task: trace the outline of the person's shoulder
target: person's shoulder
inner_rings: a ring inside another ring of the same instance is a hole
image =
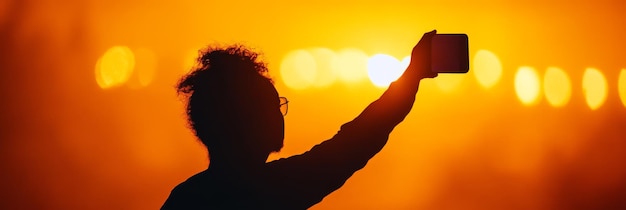
[[[203,199],[207,197],[206,195],[211,188],[207,186],[210,181],[209,175],[205,172],[201,172],[190,177],[173,188],[162,209],[179,209],[183,206],[198,206]]]
[[[174,190],[185,193],[200,193],[200,191],[205,191],[210,188],[207,186],[211,185],[212,179],[212,175],[205,170],[190,177],[186,180],[175,187]]]

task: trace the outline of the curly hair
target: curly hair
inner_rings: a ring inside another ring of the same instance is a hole
[[[200,51],[200,55],[197,59],[197,65],[192,69],[190,73],[182,77],[176,86],[178,94],[183,94],[188,95],[193,93],[196,89],[201,88],[206,84],[205,80],[212,75],[217,76],[223,73],[234,73],[228,69],[238,69],[253,70],[267,79],[271,82],[273,82],[268,73],[267,64],[258,60],[259,54],[248,49],[244,46],[240,45],[234,45],[223,48],[217,47],[209,47]]]
[[[196,66],[188,74],[183,76],[176,86],[178,95],[186,98],[186,111],[189,125],[203,144],[209,148],[217,146],[221,143],[211,139],[213,136],[229,135],[224,132],[236,133],[236,127],[241,126],[243,119],[240,115],[250,115],[249,106],[254,106],[255,98],[259,96],[259,86],[267,86],[265,82],[271,86],[273,82],[268,74],[267,64],[259,60],[259,54],[248,49],[241,45],[235,45],[222,48],[218,47],[209,47],[200,51]]]

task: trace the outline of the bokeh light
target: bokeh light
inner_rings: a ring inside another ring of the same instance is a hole
[[[543,90],[546,98],[550,105],[555,107],[559,107],[563,106],[568,103],[571,96],[571,82],[569,78],[565,72],[561,69],[556,67],[548,67],[544,75]]]
[[[402,66],[401,62],[394,57],[386,54],[376,54],[369,58],[367,63],[368,75],[370,80],[375,86],[380,87],[388,87],[390,83],[398,79],[398,78],[403,72]]]
[[[583,92],[585,96],[587,104],[593,111],[598,108],[605,102],[607,95],[607,82],[604,76],[598,69],[592,68],[587,68],[583,75],[583,79],[582,84]]]
[[[336,80],[337,76],[332,67],[332,63],[333,63],[337,56],[335,52],[327,48],[316,48],[309,50],[315,61],[316,65],[316,75],[314,80],[313,85],[317,87],[326,87],[332,84]]]
[[[132,88],[139,88],[148,86],[152,82],[154,78],[155,73],[157,64],[157,60],[156,56],[154,52],[148,49],[141,48],[134,51],[135,59],[135,68],[134,73],[128,81],[128,85]]]
[[[129,78],[132,74],[134,69],[135,63],[135,58],[133,53],[129,47],[123,46],[115,46],[108,49],[98,60],[96,64],[95,75],[97,84],[104,89],[115,87],[124,84]]]
[[[337,57],[338,58],[333,61],[332,66],[334,70],[337,74],[338,78],[347,83],[353,83],[358,82],[364,79],[368,76],[367,69],[368,56],[362,51],[357,49],[349,48],[348,49],[344,49],[338,52]]]
[[[523,104],[527,105],[531,105],[537,103],[539,98],[540,91],[540,87],[539,78],[535,69],[531,67],[524,66],[519,68],[515,76],[515,90],[518,97]]]
[[[296,89],[303,89],[308,87],[315,82],[316,76],[316,62],[314,57],[308,51],[302,50],[296,50],[287,54],[283,59],[281,63],[280,68],[281,77],[283,81],[289,88]]]
[[[626,107],[626,69],[621,69],[618,80],[618,87],[619,95],[624,106]]]
[[[497,84],[501,77],[502,73],[502,65],[500,61],[497,56],[493,53],[487,50],[478,50],[474,57],[471,71],[474,75],[478,81],[483,87],[488,88],[492,87]]]

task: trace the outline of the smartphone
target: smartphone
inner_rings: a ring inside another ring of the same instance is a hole
[[[435,34],[431,40],[431,71],[439,73],[467,73],[469,70],[469,60],[468,37],[466,34]]]

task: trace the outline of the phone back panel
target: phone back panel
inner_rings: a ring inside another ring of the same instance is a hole
[[[436,34],[431,41],[431,69],[433,72],[444,73],[467,73],[469,70],[469,60],[468,37],[466,34]]]

